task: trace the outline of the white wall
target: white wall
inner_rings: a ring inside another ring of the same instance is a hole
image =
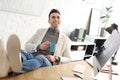
[[[102,9],[103,7],[103,2],[104,0],[92,0],[94,2],[90,2],[91,0],[85,0],[84,2],[81,0],[0,0],[0,36],[3,40],[6,45],[6,42],[9,35],[14,33],[18,35],[21,41],[22,47],[23,48],[26,41],[35,33],[38,28],[49,27],[48,20],[48,14],[51,9],[54,8],[58,9],[61,13],[62,18],[62,22],[60,26],[60,29],[68,35],[74,28],[86,27],[87,22],[91,7],[92,8]],[[113,1],[111,0],[106,0],[107,1]],[[117,22],[119,21],[114,21]]]
[[[56,0],[50,0],[52,1],[46,0],[37,0],[38,4],[44,7],[40,8],[42,7],[36,7],[36,2],[34,2],[34,0],[6,0],[0,0],[0,39],[1,37],[5,45],[6,45],[7,40],[10,35],[13,34],[17,34],[19,37],[21,41],[21,45],[23,49],[24,48],[25,42],[35,33],[38,28],[47,27],[49,27],[48,20],[48,14],[51,8],[53,8],[53,4],[56,4],[57,2]],[[59,7],[60,4],[58,5],[56,5],[55,8],[59,8]],[[37,9],[28,10],[31,9],[33,7]],[[20,4],[17,3],[20,2]],[[33,5],[32,2],[32,1],[33,1]],[[32,5],[30,6],[31,3]],[[25,1],[25,3],[23,2]],[[26,7],[25,5],[26,3]],[[58,2],[59,3],[61,2]]]
[[[45,23],[38,17],[34,16],[24,15],[8,12],[6,12],[0,11],[0,35],[4,42],[6,43],[7,40],[9,35],[14,34],[14,33],[18,35],[22,43],[22,47],[23,46],[25,41],[34,33],[35,33],[36,29],[40,27],[42,24],[43,23]]]

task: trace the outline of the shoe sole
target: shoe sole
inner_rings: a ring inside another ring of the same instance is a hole
[[[0,40],[0,78],[3,77],[7,76],[9,68],[9,64],[8,59],[6,55],[6,51],[5,51],[3,43],[1,39]]]
[[[20,51],[21,47],[19,38],[14,34],[12,35],[8,38],[7,45],[7,52],[8,58],[10,65],[11,69],[15,72],[20,72],[22,68],[21,57]]]

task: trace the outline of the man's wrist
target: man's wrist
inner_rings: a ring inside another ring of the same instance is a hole
[[[60,57],[59,56],[55,56],[56,61],[54,62],[58,62],[56,63],[60,62]]]

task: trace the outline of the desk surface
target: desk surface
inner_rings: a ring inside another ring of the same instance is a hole
[[[61,80],[61,77],[77,77],[72,73],[75,73],[71,70],[76,66],[74,65],[78,64],[86,66],[86,68],[83,74],[84,76],[82,80],[94,80],[92,77],[93,70],[91,66],[84,61],[80,61],[76,62],[72,62],[65,64],[57,65],[50,67],[44,67],[37,69],[33,71],[28,72],[14,77],[10,77],[2,78],[0,80]]]
[[[1,80],[62,80],[59,78],[63,76],[66,77],[77,77],[73,75],[73,71],[72,70],[76,64],[85,65],[87,69],[85,71],[84,75],[85,75],[83,80],[93,80],[91,79],[92,77],[92,73],[91,75],[92,70],[92,66],[91,68],[85,61],[80,61],[78,62],[72,62],[65,64],[57,65],[50,67],[45,67],[37,69],[36,70],[25,73],[24,74],[13,77],[8,77],[0,79]]]

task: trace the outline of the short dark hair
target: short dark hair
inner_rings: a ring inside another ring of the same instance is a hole
[[[114,23],[112,24],[111,25],[111,26],[106,28],[105,30],[109,33],[111,34],[113,30],[116,30],[114,29],[118,30],[118,25]]]
[[[110,25],[112,26],[111,27],[114,29],[118,30],[118,25],[114,23]]]
[[[57,13],[61,15],[59,11],[60,10],[55,9],[51,9],[51,10],[48,17],[50,18],[50,15],[53,13]]]

